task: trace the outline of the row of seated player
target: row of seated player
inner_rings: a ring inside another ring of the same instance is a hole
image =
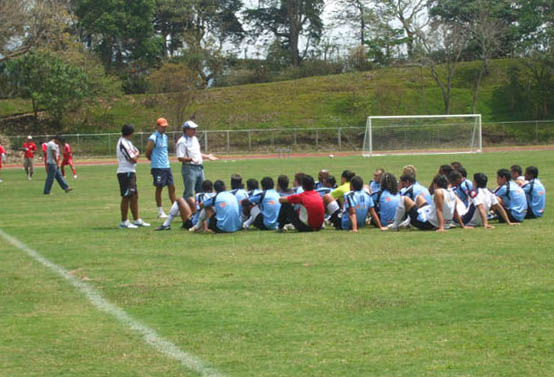
[[[180,198],[173,204],[168,217],[156,230],[169,230],[172,220],[179,215],[183,221],[182,227],[191,231],[234,232],[243,229],[317,231],[327,226],[333,226],[337,229],[355,231],[369,223],[382,230],[397,230],[410,227],[425,230],[443,231],[451,227],[463,228],[481,226],[492,229],[491,218],[512,225],[518,224],[526,218],[538,218],[544,215],[546,190],[538,178],[538,168],[529,166],[522,175],[516,164],[511,170],[499,169],[496,178],[498,186],[493,192],[487,188],[488,178],[484,173],[475,173],[471,182],[465,169],[459,162],[440,166],[428,189],[416,180],[416,168],[412,165],[405,166],[398,182],[392,173],[377,169],[372,180],[366,186],[361,177],[348,170],[343,171],[338,186],[335,178],[326,170],[320,170],[317,183],[311,176],[301,173],[295,175],[293,189],[289,188],[289,179],[284,174],[278,177],[276,187],[272,177],[264,177],[261,181],[261,190],[257,179],[249,179],[245,190],[240,175],[231,176],[231,188],[228,192],[224,182],[205,180],[202,186],[203,192],[195,194],[195,206],[190,206],[186,199]]]

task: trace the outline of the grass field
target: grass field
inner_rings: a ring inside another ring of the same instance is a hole
[[[545,219],[524,222],[517,228],[499,225],[493,230],[452,230],[444,233],[409,231],[389,234],[365,227],[359,234],[329,230],[308,234],[249,231],[228,235],[192,234],[180,231],[178,221],[171,232],[155,232],[151,229],[118,230],[120,201],[114,166],[77,166],[79,179],[70,182],[76,190],[66,195],[55,185],[50,196],[42,195],[45,172],[39,168],[33,181],[28,182],[22,169],[3,170],[0,188],[0,229],[69,271],[70,275],[100,292],[106,299],[183,350],[201,359],[206,368],[213,367],[223,376],[554,376],[554,311],[553,200],[548,198]],[[141,336],[115,318],[95,308],[84,294],[0,236],[0,376],[193,376],[200,375],[145,344]],[[344,168],[351,168],[367,181],[378,166],[398,174],[404,164],[415,163],[420,181],[427,183],[440,164],[460,159],[469,172],[485,171],[493,187],[496,169],[514,164],[537,165],[547,190],[554,187],[554,155],[547,151],[454,156],[349,157],[207,162],[207,178],[227,180],[235,172],[246,178],[304,171],[314,175],[323,166],[338,176]],[[158,226],[148,165],[139,165],[140,212],[145,220]],[[183,188],[178,166],[173,167],[179,193]]]

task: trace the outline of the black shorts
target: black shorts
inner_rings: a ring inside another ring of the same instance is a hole
[[[504,207],[503,207],[509,218],[510,222],[516,223],[520,223],[521,221],[514,218],[511,212],[508,208]],[[505,222],[503,217],[501,215],[497,210],[495,210],[499,223],[503,223]],[[529,212],[528,210],[527,215]]]
[[[217,227],[217,220],[214,213],[214,216],[210,217],[208,223],[208,229],[209,229],[216,233],[225,233]]]
[[[410,217],[410,224],[415,227],[421,230],[434,230],[435,226],[429,222],[427,221],[423,222],[418,219],[418,214],[419,216],[418,210],[416,206],[413,206],[408,213]]]
[[[533,212],[530,208],[527,211],[525,218],[526,219],[534,219],[538,218]]]
[[[117,176],[119,183],[120,189],[120,193],[122,197],[131,197],[137,194],[136,178],[136,174],[133,172],[126,173],[118,173]]]
[[[263,217],[262,213],[259,213],[257,217],[255,219],[253,223],[253,225],[257,228],[261,230],[268,230],[268,228],[266,228],[264,223],[263,221]]]
[[[156,168],[152,168],[151,173],[153,177],[153,185],[157,187],[160,186],[169,186],[169,185],[173,186],[174,182],[172,172],[170,168],[162,168],[164,169]]]

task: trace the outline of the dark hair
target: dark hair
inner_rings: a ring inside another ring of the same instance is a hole
[[[354,176],[351,180],[350,182],[353,189],[353,190],[358,191],[362,189],[363,187],[363,179],[359,176]]]
[[[211,180],[204,180],[202,183],[202,188],[203,192],[212,192],[213,190],[213,184]]]
[[[59,137],[58,139],[61,143],[65,143],[66,141],[65,137]]]
[[[464,166],[460,163],[461,162],[455,161],[450,163],[451,167],[455,170],[459,170],[459,169]]]
[[[299,185],[302,185],[303,179],[303,178],[305,175],[305,173],[301,172],[299,172],[295,174],[294,178],[295,182]]]
[[[483,173],[475,173],[473,177],[473,178],[476,183],[478,188],[486,188],[488,180],[488,177]]]
[[[128,136],[134,133],[134,125],[132,124],[124,124],[121,130],[122,136]]]
[[[230,184],[231,182],[231,187],[232,189],[236,189],[243,188],[244,186],[242,183],[242,177],[238,174],[232,174],[231,177]]]
[[[387,191],[394,195],[397,194],[398,190],[398,184],[396,179],[394,175],[388,172],[385,172],[381,178],[380,186],[382,191],[386,190]],[[411,183],[415,182],[415,177],[412,177],[414,176],[410,174],[406,174],[402,177],[407,176],[411,178],[409,179],[413,178],[413,182]]]
[[[258,180],[254,179],[255,178],[251,178],[247,180],[247,189],[248,191],[256,189],[259,189],[259,184]]]
[[[467,170],[462,166],[461,166],[458,168],[454,170],[458,170],[463,178],[467,178]]]
[[[62,137],[60,135],[56,135],[52,138],[59,141],[63,140],[62,139]]]
[[[445,175],[437,174],[433,179],[433,184],[436,184],[439,188],[446,189],[448,188],[448,180]]]
[[[538,168],[534,166],[528,166],[525,171],[526,175],[530,176],[534,178],[537,178],[539,173]]]
[[[520,177],[522,174],[522,168],[521,166],[516,164],[517,165],[512,165],[510,169],[511,172],[517,172]]]
[[[289,184],[289,180],[288,176],[284,175],[280,175],[277,180],[277,183],[282,190],[284,190],[288,189]]]
[[[406,182],[410,184],[414,184],[416,182],[416,178],[415,175],[409,173],[405,173],[407,174],[403,174],[400,178],[401,183],[402,182]]]
[[[511,172],[507,169],[500,169],[497,171],[497,175],[498,177],[502,177],[504,178],[508,181],[512,180],[511,179]]]
[[[328,176],[324,178],[325,185],[326,184],[331,185],[331,187],[334,187],[336,184],[336,180],[334,176],[332,175],[328,175]]]
[[[449,176],[450,172],[454,170],[452,167],[452,166],[445,164],[446,165],[441,165],[439,168],[439,175]]]
[[[224,182],[220,180],[216,180],[213,185],[216,192],[219,193],[225,191],[226,187]]]
[[[310,191],[314,189],[314,185],[315,183],[313,177],[309,175],[304,175],[302,181],[302,186],[305,192],[306,191]]]
[[[274,182],[272,178],[267,176],[263,178],[262,178],[261,182],[262,188],[263,190],[267,190],[275,188],[274,187]]]
[[[344,170],[341,175],[341,177],[345,178],[347,182],[350,182],[351,180],[355,175],[355,173],[351,171],[347,170]]]
[[[458,180],[462,179],[462,174],[457,170],[452,170],[448,175],[448,181],[453,184],[453,183],[458,181]]]

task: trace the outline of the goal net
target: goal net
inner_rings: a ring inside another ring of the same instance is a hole
[[[481,114],[465,114],[463,115],[430,115],[408,116],[370,116],[367,120],[362,153],[364,157],[386,154],[434,154],[457,153],[473,153],[482,152]]]

